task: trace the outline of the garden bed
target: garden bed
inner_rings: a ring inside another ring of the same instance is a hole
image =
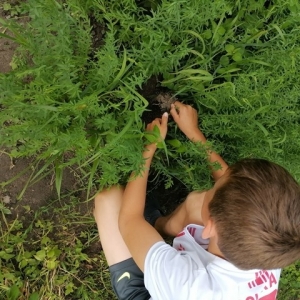
[[[192,1],[185,5],[178,1],[129,1],[125,4],[118,1],[48,1],[41,2],[30,1],[24,9],[15,1],[1,3],[1,15],[6,20],[0,32],[16,37],[16,41],[0,38],[1,70],[0,101],[1,140],[0,163],[0,206],[5,221],[1,223],[3,243],[1,255],[0,296],[34,300],[39,297],[61,299],[113,299],[108,270],[103,256],[92,214],[93,206],[92,197],[98,189],[121,182],[125,184],[131,171],[139,169],[143,160],[139,154],[144,145],[144,126],[167,110],[176,97],[198,109],[201,127],[215,148],[229,164],[242,157],[260,157],[272,160],[284,166],[300,181],[300,172],[296,162],[300,159],[299,91],[300,87],[298,78],[300,45],[299,22],[296,3],[265,1],[249,1],[242,7],[222,1],[205,1],[205,11]],[[204,151],[189,142],[178,130],[170,117],[168,136],[166,142],[167,154],[160,148],[154,160],[148,188],[159,197],[165,213],[170,212],[192,189],[207,189],[212,183]],[[299,262],[283,272],[279,299],[299,300]],[[23,23],[21,28],[19,18],[30,23],[30,27]],[[16,52],[16,43],[23,45]],[[7,22],[16,17],[16,23]]]

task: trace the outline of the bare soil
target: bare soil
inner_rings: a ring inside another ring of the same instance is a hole
[[[0,41],[0,72],[2,73],[6,73],[10,71],[11,69],[10,63],[14,54],[14,52],[17,47],[17,46],[12,40],[1,38]],[[6,13],[2,10],[2,3],[4,3],[5,2],[1,0],[0,3],[0,18],[7,18],[7,17]],[[5,29],[0,26],[0,32],[8,34],[7,32],[3,32]]]
[[[7,152],[3,148],[0,152],[0,200],[5,203],[6,207],[10,209],[12,213],[9,219],[14,219],[17,217],[22,221],[25,226],[32,222],[30,216],[41,207],[49,205],[52,202],[58,199],[58,196],[55,188],[54,179],[54,174],[50,174],[42,178],[33,184],[29,183],[29,182],[34,171],[34,159],[29,159],[23,158],[12,161]],[[66,169],[63,175],[62,194],[74,194],[78,189],[78,182],[76,173],[70,169]],[[92,203],[84,209],[83,213],[91,209]],[[85,194],[80,192],[78,196],[85,200]]]

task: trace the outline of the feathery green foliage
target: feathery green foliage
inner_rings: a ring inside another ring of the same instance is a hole
[[[36,155],[38,159],[52,163],[58,175],[65,166],[76,164],[81,166],[82,172],[89,181],[89,188],[96,181],[101,187],[116,183],[127,176],[131,170],[139,168],[142,159],[138,153],[143,144],[143,125],[141,116],[148,103],[136,90],[151,76],[162,74],[164,79],[162,84],[175,92],[179,98],[199,109],[201,128],[228,162],[247,156],[264,157],[283,164],[299,179],[299,171],[294,163],[299,157],[299,108],[298,101],[299,85],[296,72],[299,68],[299,5],[293,2],[275,1],[269,4],[264,1],[248,1],[242,5],[239,1],[166,1],[156,2],[155,10],[144,9],[156,1],[144,2],[126,1],[67,1],[63,3],[48,0],[44,1],[30,1],[22,8],[32,18],[25,28],[10,22],[6,24],[13,32],[20,47],[12,63],[14,69],[11,73],[1,76],[1,144],[14,148],[10,154],[14,157]],[[191,145],[171,125],[169,136],[183,144],[180,151],[169,144],[168,151],[172,160],[168,164],[163,150],[157,157],[153,167],[168,178],[174,175],[190,187],[204,188],[208,170],[199,152]],[[105,30],[101,48],[93,47],[90,18],[92,14]],[[190,169],[191,176],[187,178],[181,169]],[[58,186],[61,176],[57,176]]]
[[[300,66],[300,4],[294,0],[253,1],[163,0],[159,1],[77,0],[58,1],[52,0],[29,0],[19,9],[30,16],[30,21],[22,26],[13,21],[0,20],[13,34],[13,38],[20,46],[12,62],[13,70],[7,74],[0,74],[0,145],[11,148],[10,157],[35,156],[38,164],[44,161],[44,165],[33,177],[34,181],[51,167],[56,171],[56,186],[59,193],[63,169],[68,166],[77,165],[89,189],[95,184],[100,188],[126,180],[130,172],[140,168],[142,161],[141,150],[145,142],[144,125],[141,118],[148,104],[147,100],[137,92],[152,75],[159,75],[163,77],[162,85],[172,90],[178,98],[198,109],[201,127],[213,147],[230,163],[244,157],[261,157],[282,164],[300,181],[300,170],[297,163],[300,159],[300,105],[299,101],[300,85],[298,73]],[[166,143],[167,152],[160,148],[153,162],[153,168],[165,182],[167,187],[171,187],[174,176],[190,188],[202,189],[209,187],[209,170],[205,161],[205,152],[202,146],[190,143],[171,123]],[[100,47],[95,46],[91,20],[96,20],[104,32]]]

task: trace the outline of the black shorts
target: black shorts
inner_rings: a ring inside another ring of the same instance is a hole
[[[144,275],[142,271],[138,267],[132,258],[126,260],[113,265],[109,267],[110,272],[111,276],[111,281],[113,289],[117,296],[121,300],[147,300],[151,298],[151,297],[148,291],[145,287],[144,282]]]

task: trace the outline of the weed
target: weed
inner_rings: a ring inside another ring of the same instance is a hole
[[[109,275],[104,258],[100,254],[98,235],[93,218],[87,213],[83,215],[74,212],[74,208],[79,206],[78,199],[71,198],[68,205],[61,206],[57,200],[47,207],[43,207],[33,215],[32,221],[28,228],[23,228],[23,223],[17,219],[8,222],[6,215],[10,212],[4,207],[0,207],[4,222],[0,236],[1,243],[0,250],[0,299],[32,299],[82,299],[105,299],[112,298],[112,293],[109,289]]]
[[[282,274],[281,276],[280,285],[280,289],[279,300],[289,299],[292,300],[298,300],[299,298],[300,284],[300,262],[298,262],[284,269]]]
[[[296,72],[299,66],[299,20],[294,10],[297,5],[279,1],[269,6],[263,1],[250,1],[242,7],[239,2],[219,1],[213,4],[208,1],[166,1],[158,2],[149,12],[149,5],[130,1],[68,1],[64,3],[49,1],[30,1],[21,8],[29,13],[31,20],[25,28],[13,22],[2,21],[14,34],[14,39],[21,45],[12,63],[14,70],[9,74],[1,76],[1,144],[12,148],[11,157],[36,155],[37,160],[46,161],[47,167],[53,166],[56,173],[56,186],[59,194],[63,168],[70,165],[79,165],[89,189],[96,183],[101,187],[114,184],[127,177],[131,170],[139,167],[143,158],[136,155],[143,146],[143,124],[141,117],[148,103],[136,90],[153,74],[163,74],[162,85],[174,91],[179,98],[199,108],[202,128],[206,135],[214,141],[214,145],[229,163],[242,157],[253,156],[263,157],[283,164],[299,179],[299,172],[293,163],[299,153],[297,96],[299,89]],[[199,184],[198,175],[189,177],[179,170],[177,165],[186,166],[201,177],[207,178],[208,170],[201,161],[192,160],[193,154],[191,148],[180,134],[170,129],[169,136],[188,146],[177,151],[171,147],[157,156],[153,167],[168,178],[175,176],[189,187],[204,187],[208,183]],[[106,28],[103,46],[94,50],[92,45],[90,17],[93,8],[93,17]],[[170,157],[170,164],[165,163],[166,157]]]
[[[52,167],[56,174],[56,189],[60,193],[62,169],[75,164],[82,175],[83,181],[90,191],[94,185],[100,188],[126,180],[131,171],[139,169],[142,161],[141,150],[146,142],[142,114],[147,109],[148,101],[136,91],[151,77],[158,75],[163,78],[161,85],[171,90],[179,99],[198,108],[201,128],[211,142],[209,146],[219,151],[229,164],[242,157],[259,157],[268,159],[283,165],[300,181],[299,169],[295,161],[300,161],[299,92],[300,31],[299,6],[298,1],[252,1],[167,0],[157,1],[78,0],[58,1],[51,0],[39,1],[28,0],[20,9],[21,13],[29,14],[30,20],[27,25],[22,26],[12,20],[1,20],[1,24],[14,34],[12,38],[2,32],[1,37],[14,39],[20,46],[12,62],[13,72],[0,75],[0,145],[10,147],[10,157],[36,156],[37,164],[44,163],[44,167],[36,168],[32,178],[37,181],[42,173]],[[205,161],[205,149],[187,141],[171,122],[165,147],[159,150],[153,162],[153,168],[167,188],[172,186],[172,178],[176,177],[189,188],[203,189],[210,185],[209,169]],[[45,293],[53,293],[53,274],[62,272],[61,253],[50,240],[29,258],[31,263],[24,267],[31,276],[38,268],[42,268],[44,281],[48,283]],[[102,46],[95,49],[91,33],[91,19],[95,20],[105,28]],[[66,279],[60,278],[57,294],[75,289],[65,273]],[[10,245],[2,254],[10,261],[11,249],[17,246]],[[22,286],[19,276],[11,280],[9,286]],[[289,277],[293,269],[297,274],[299,269],[297,264],[283,274]],[[52,224],[43,225],[41,220],[45,236],[49,234],[46,229]],[[86,259],[79,255],[75,267]],[[26,236],[21,235],[10,239],[20,238],[24,243]],[[21,262],[15,258],[16,263],[11,263],[11,269]],[[18,226],[18,222],[8,226]]]

